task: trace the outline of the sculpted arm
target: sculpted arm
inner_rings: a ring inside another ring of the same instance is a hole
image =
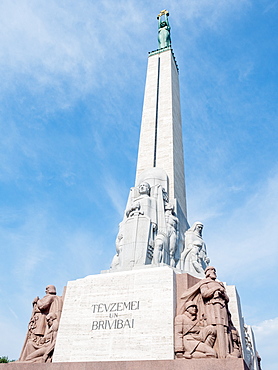
[[[167,24],[168,30],[170,30],[170,26],[168,18],[168,14],[166,12],[165,16],[165,20]]]
[[[44,297],[43,298],[38,300],[37,303],[38,308],[41,310],[43,310],[49,307],[53,301],[53,300],[55,296],[51,295],[48,295]]]
[[[229,298],[223,285],[223,291],[221,290],[222,295],[226,302],[227,304],[229,302]]]
[[[215,286],[214,286],[211,288],[209,288],[208,284],[205,284],[201,285],[200,289],[202,297],[207,299],[208,298],[212,298],[214,294],[218,289],[219,291],[219,287]]]

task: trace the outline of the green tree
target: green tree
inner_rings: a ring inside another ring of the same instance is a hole
[[[4,356],[0,357],[0,363],[9,363],[10,362],[7,356]]]

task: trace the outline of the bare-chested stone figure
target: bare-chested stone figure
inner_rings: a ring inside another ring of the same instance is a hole
[[[175,254],[177,246],[178,239],[179,233],[179,221],[175,214],[174,213],[174,206],[171,204],[167,204],[165,207],[165,216],[167,232],[168,244],[169,251],[170,257],[170,266],[175,267],[176,262],[175,259]]]

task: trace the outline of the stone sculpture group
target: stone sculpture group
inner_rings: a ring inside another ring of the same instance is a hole
[[[153,169],[152,185],[144,179],[138,186],[131,188],[130,194],[123,221],[119,224],[119,232],[116,239],[116,254],[113,259],[111,265],[111,271],[131,269],[137,265],[147,265],[151,264],[157,266],[164,264],[180,269],[181,271],[190,273],[198,277],[204,277],[204,272],[209,263],[206,250],[206,245],[202,238],[203,223],[195,222],[191,228],[186,231],[184,236],[180,231],[180,223],[175,210],[174,204],[169,201],[167,192],[165,188],[168,180],[166,173],[161,169]],[[150,170],[147,175],[150,176]]]
[[[41,300],[37,296],[33,301],[33,309],[30,321],[28,326],[28,330],[25,342],[20,357],[19,362],[28,362],[32,363],[47,362],[51,362],[56,340],[63,302],[61,297],[56,295],[56,288],[52,285],[48,285],[46,288],[46,294]]]
[[[238,333],[232,322],[230,313],[228,307],[228,297],[223,283],[216,280],[216,269],[210,266],[205,269],[206,277],[189,289],[185,291],[180,298],[182,310],[175,318],[175,354],[177,358],[183,358],[187,359],[194,358],[238,358],[242,357],[241,345]]]

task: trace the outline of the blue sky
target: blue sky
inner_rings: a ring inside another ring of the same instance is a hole
[[[277,28],[278,0],[205,0],[171,1],[117,0],[81,1],[3,0],[0,5],[0,74],[0,130],[0,243],[2,253],[0,275],[0,354],[16,360],[20,354],[31,312],[31,302],[36,295],[43,296],[46,284],[55,284],[60,295],[66,282],[108,269],[115,250],[114,245],[118,224],[121,220],[130,187],[134,185],[135,171],[148,52],[157,48],[157,29],[156,16],[164,7],[170,11],[173,47],[180,71],[181,98],[189,223],[201,220],[205,226],[203,234],[212,263],[217,269],[219,279],[238,287],[246,323],[253,325],[264,370],[277,370],[277,331],[278,327],[276,269],[278,257],[278,132],[277,103],[278,65]]]

